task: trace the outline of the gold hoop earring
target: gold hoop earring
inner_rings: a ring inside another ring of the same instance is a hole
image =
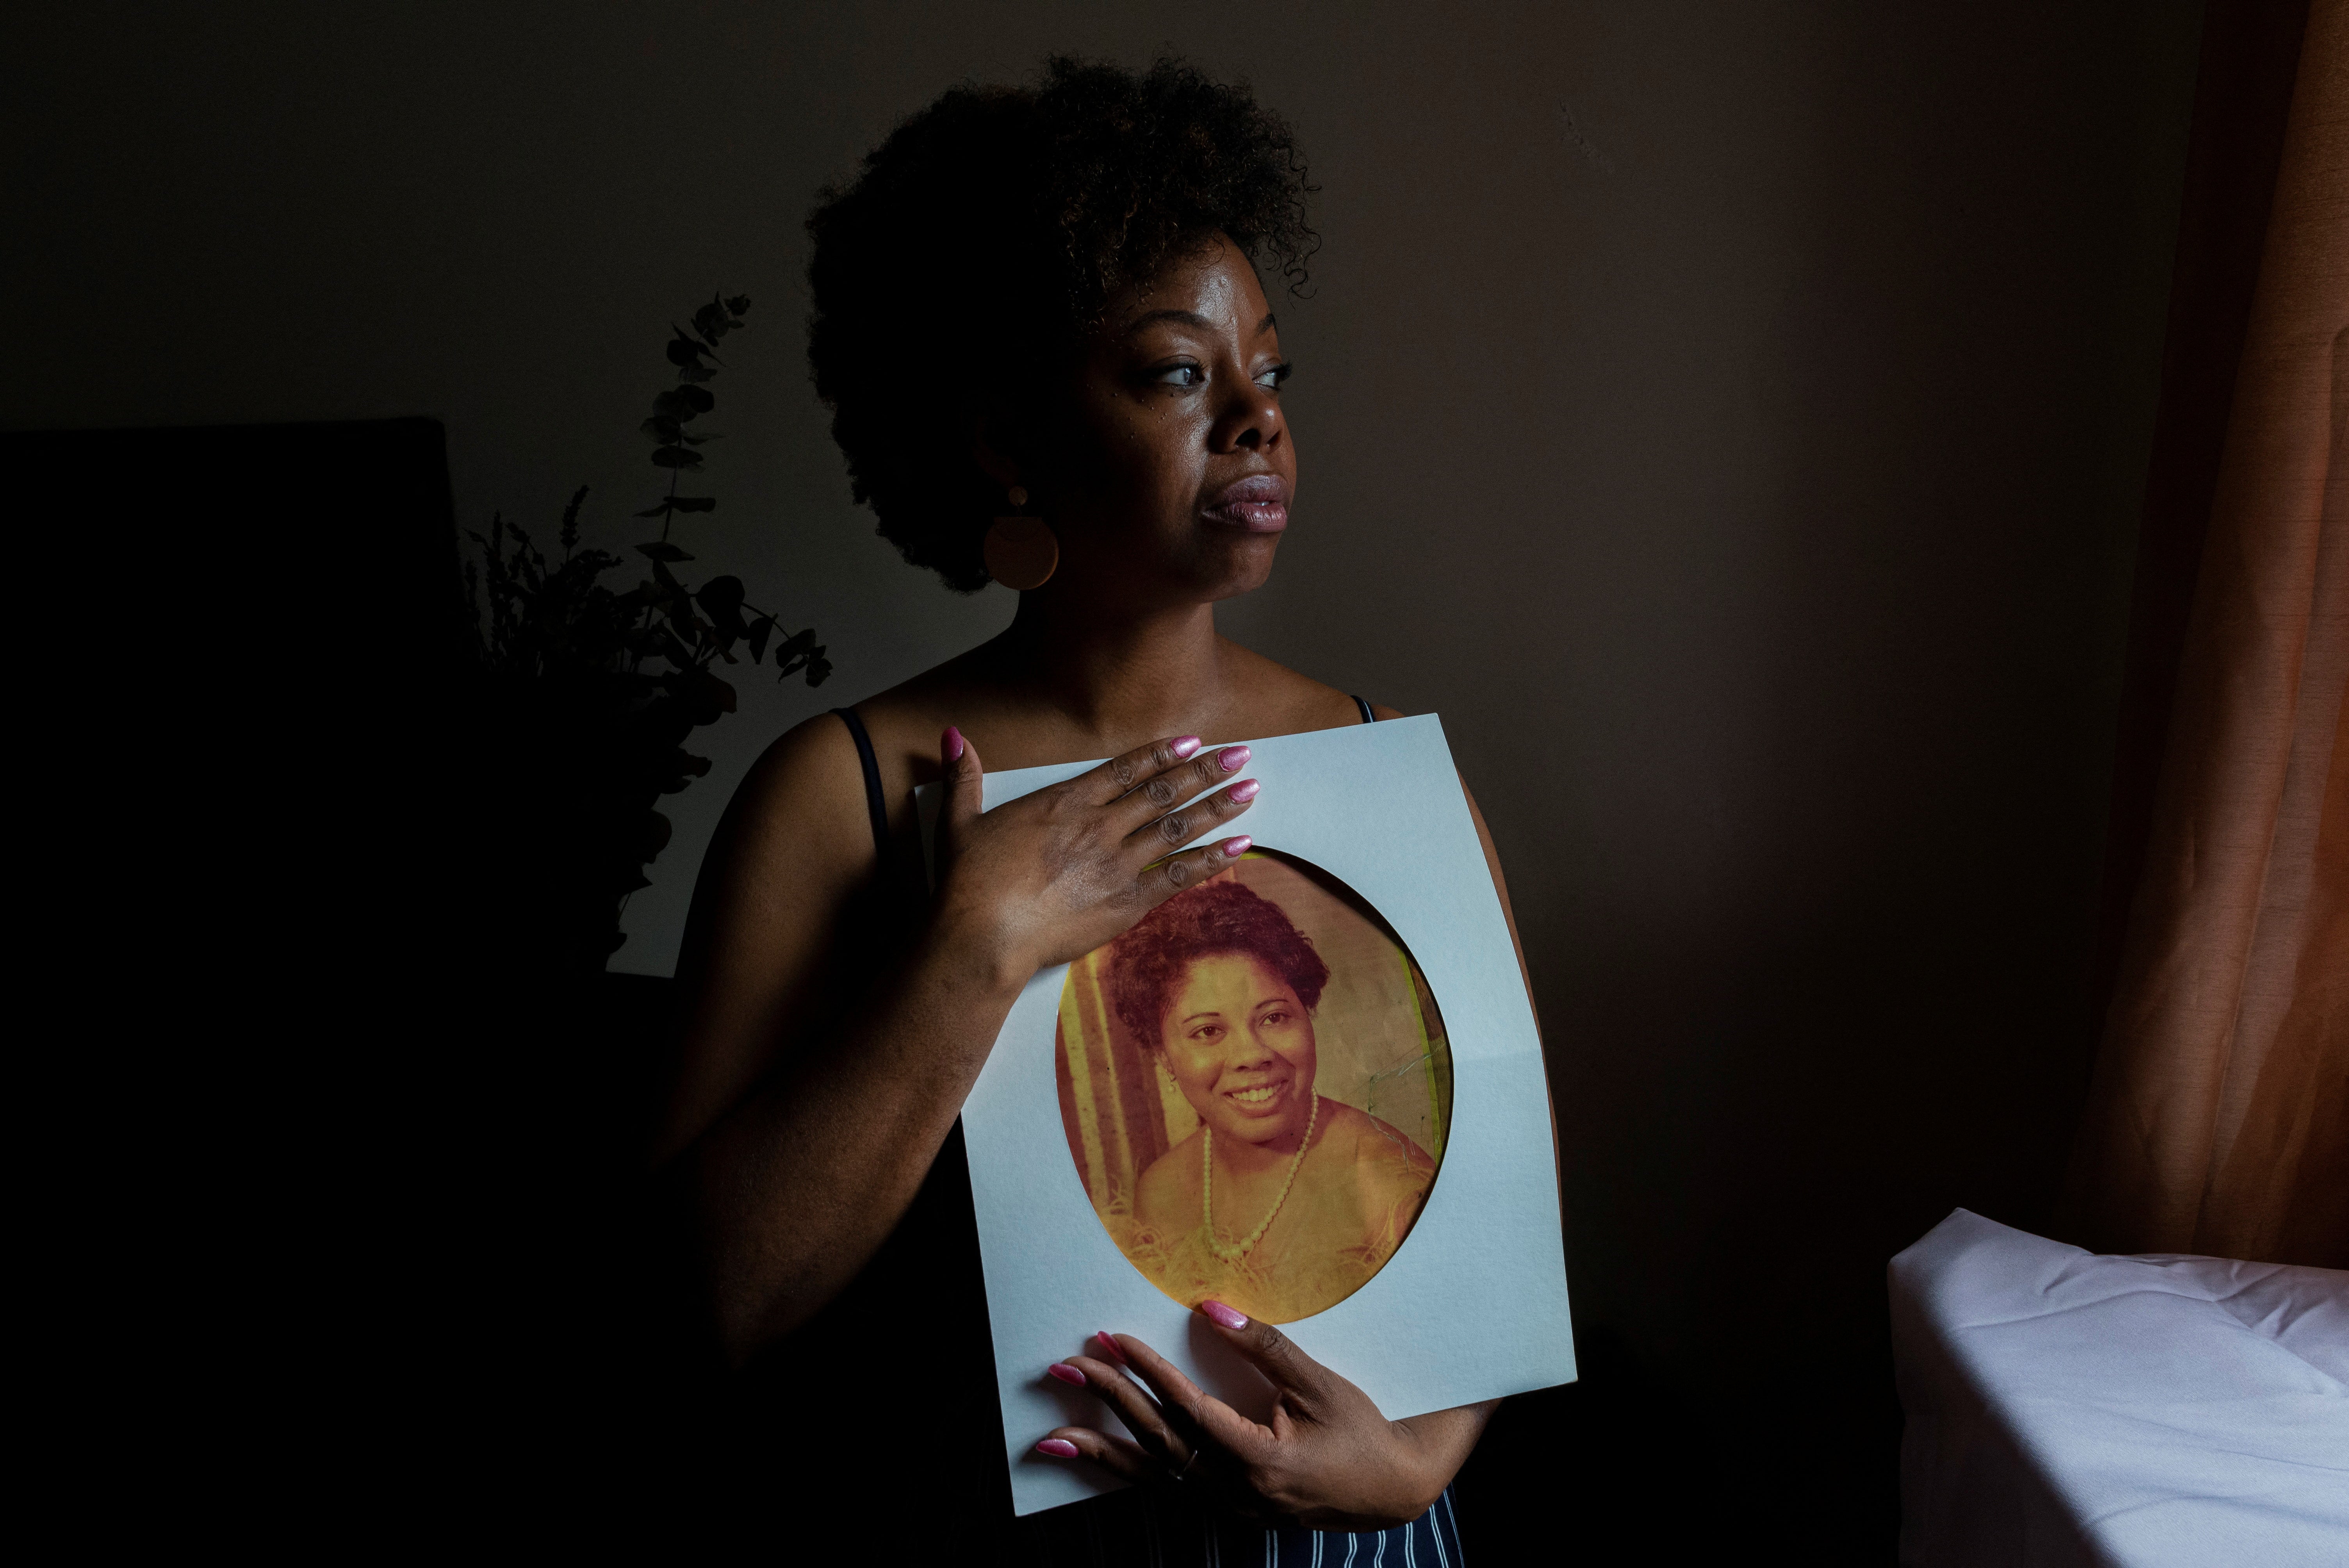
[[[1007,496],[1015,514],[995,518],[983,541],[983,560],[990,578],[1008,588],[1021,592],[1041,587],[1057,569],[1059,552],[1056,536],[1043,520],[1016,514],[1030,499],[1023,487],[1011,486]]]

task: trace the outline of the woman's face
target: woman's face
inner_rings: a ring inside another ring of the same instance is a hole
[[[1043,511],[1061,540],[1061,566],[1050,590],[1088,602],[1132,604],[1137,597],[1176,603],[1214,601],[1248,591],[1265,581],[1287,519],[1297,470],[1278,388],[1287,372],[1272,313],[1250,262],[1218,234],[1208,245],[1178,260],[1160,280],[1115,298],[1076,370],[1072,397],[1031,468]]]
[[[1201,958],[1190,965],[1170,1002],[1161,1031],[1163,1058],[1188,1102],[1217,1134],[1256,1144],[1306,1130],[1316,1074],[1316,1044],[1311,1017],[1285,979],[1245,954],[1219,954]]]

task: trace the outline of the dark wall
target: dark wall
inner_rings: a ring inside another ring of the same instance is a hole
[[[781,727],[900,678],[991,632],[1009,609],[999,591],[957,601],[899,565],[854,509],[800,365],[802,217],[813,189],[950,80],[1017,76],[1053,47],[1141,60],[1163,42],[1256,85],[1299,126],[1323,191],[1313,296],[1282,304],[1303,485],[1275,584],[1227,614],[1235,635],[1348,689],[1444,718],[1506,861],[1557,1071],[1571,1273],[1587,1359],[1622,1389],[1661,1466],[1700,1465],[1702,1493],[1880,1543],[1891,1418],[1881,1319],[1883,1260],[1955,1205],[2039,1223],[2085,1071],[2090,944],[2137,505],[2147,456],[2199,8],[2161,4],[1306,5],[1241,14],[1174,5],[459,6],[98,7],[14,26],[6,180],[23,223],[0,264],[9,428],[437,415],[448,424],[460,519],[552,521],[572,486],[591,482],[590,537],[620,544],[652,481],[633,438],[668,320],[719,284],[758,301],[724,378],[700,558],[823,631],[842,674],[822,695],[750,684],[632,925],[621,967],[665,973],[700,848],[734,779]]]

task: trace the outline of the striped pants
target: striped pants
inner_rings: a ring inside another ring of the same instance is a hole
[[[1462,1568],[1464,1562],[1450,1490],[1417,1521],[1381,1532],[1356,1532],[1263,1528],[1208,1520],[1136,1490],[1024,1519],[1017,1560],[1034,1568]]]
[[[1459,1568],[1464,1561],[1449,1488],[1427,1512],[1408,1524],[1375,1532],[1316,1532],[1299,1529],[1264,1532],[1263,1568]]]

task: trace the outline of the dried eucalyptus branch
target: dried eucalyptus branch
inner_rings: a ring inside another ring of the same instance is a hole
[[[561,518],[559,559],[551,563],[523,530],[495,514],[488,536],[470,531],[482,556],[465,569],[468,591],[477,607],[481,666],[511,718],[521,766],[535,778],[534,792],[552,793],[578,861],[588,867],[583,902],[603,901],[597,964],[624,940],[616,928],[620,900],[648,882],[642,871],[666,846],[669,823],[650,803],[709,772],[710,761],[681,748],[690,731],[737,709],[736,690],[711,667],[772,656],[778,680],[802,674],[810,687],[823,684],[833,669],[813,628],[785,633],[777,615],[748,603],[741,579],[722,574],[692,590],[670,570],[695,558],[669,539],[678,517],[714,511],[716,497],[678,493],[682,476],[702,469],[700,448],[719,436],[691,428],[716,402],[708,386],[721,366],[716,346],[742,325],[749,297],[719,295],[695,312],[689,327],[675,327],[666,352],[678,383],[659,393],[640,431],[655,442],[650,463],[668,472],[667,494],[636,518],[661,520],[660,538],[634,547],[649,562],[650,577],[620,593],[601,582],[624,558],[577,545],[585,487],[575,491]]]

